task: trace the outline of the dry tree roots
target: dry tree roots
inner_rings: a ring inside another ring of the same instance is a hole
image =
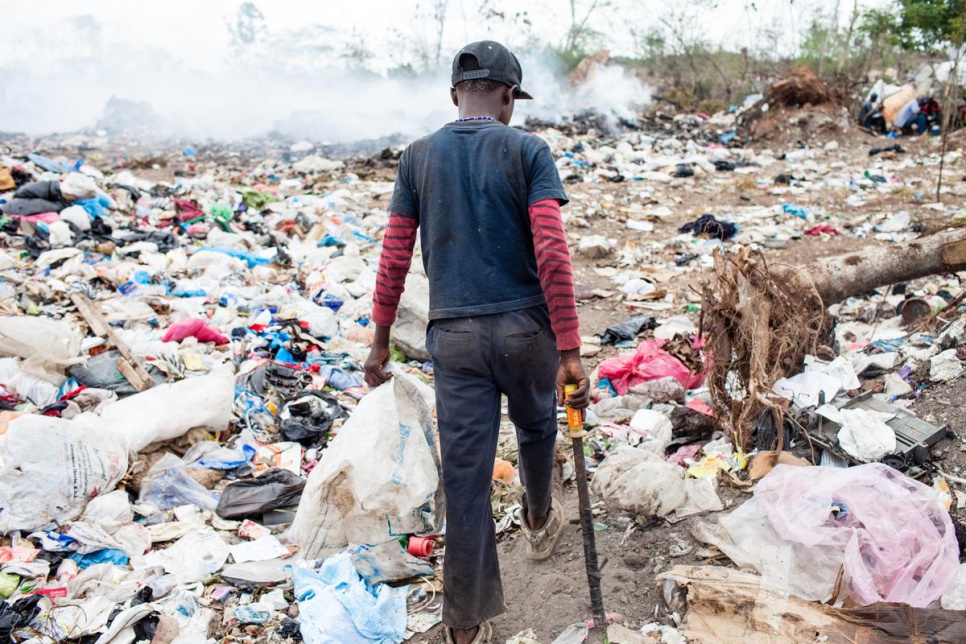
[[[779,415],[788,402],[772,393],[771,387],[778,380],[799,369],[805,356],[818,354],[830,325],[823,301],[812,279],[799,269],[785,265],[768,265],[761,252],[744,248],[726,255],[716,250],[714,256],[716,280],[703,286],[701,334],[708,339],[711,356],[708,384],[714,405],[721,415],[721,421],[732,434],[736,445],[747,452],[755,425],[766,409],[776,414],[776,429],[783,426]]]

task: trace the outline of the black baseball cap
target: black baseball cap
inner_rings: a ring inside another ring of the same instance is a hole
[[[503,45],[494,41],[479,41],[470,44],[461,49],[456,55],[453,62],[452,84],[454,88],[461,82],[470,80],[483,79],[494,81],[510,86],[520,86],[522,82],[522,70],[518,58]],[[472,70],[464,70],[460,65],[460,58],[465,55],[469,55],[475,58],[479,68]],[[530,99],[534,98],[527,92],[521,89],[514,96],[518,99]]]

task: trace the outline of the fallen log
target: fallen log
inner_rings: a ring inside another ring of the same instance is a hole
[[[797,644],[803,642],[825,642],[829,644],[957,644],[966,641],[966,611],[914,608],[906,604],[884,603],[858,608],[838,609],[822,604],[801,599],[768,585],[757,575],[717,566],[676,566],[657,578],[664,581],[664,597],[676,612],[683,612],[683,633],[692,642],[741,642],[745,644]]]
[[[966,227],[944,231],[903,244],[896,244],[888,248],[874,247],[861,251],[818,260],[812,278],[823,301],[827,306],[875,288],[935,274],[966,270]]]
[[[805,355],[834,356],[826,340],[831,327],[827,306],[879,287],[930,275],[966,270],[966,228],[956,228],[885,248],[878,246],[817,261],[810,265],[797,267],[783,264],[769,264],[762,253],[746,248],[727,254],[715,251],[715,275],[712,281],[703,285],[701,332],[707,338],[712,358],[707,380],[714,405],[723,423],[733,434],[736,444],[748,450],[754,425],[768,408],[776,415],[775,427],[782,427],[778,415],[787,403],[770,390],[774,382],[799,370]]]

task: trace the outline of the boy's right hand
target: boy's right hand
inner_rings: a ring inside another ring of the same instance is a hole
[[[369,387],[374,388],[386,383],[392,376],[384,370],[384,366],[388,361],[390,352],[389,333],[389,327],[376,326],[373,343],[368,357],[364,364],[365,382]]]
[[[558,371],[556,385],[558,396],[558,406],[566,405],[575,409],[584,409],[589,406],[590,398],[590,383],[583,366],[579,353],[579,348],[567,351],[562,351]],[[571,384],[576,385],[577,389],[568,395],[565,394],[565,386]]]

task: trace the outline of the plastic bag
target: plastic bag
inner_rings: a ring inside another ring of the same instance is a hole
[[[290,471],[278,468],[269,470],[257,478],[238,481],[230,484],[223,491],[215,511],[218,516],[227,519],[247,518],[298,504],[306,484],[305,480]]]
[[[71,367],[68,374],[74,378],[82,385],[93,388],[104,389],[115,392],[119,397],[130,396],[138,393],[137,389],[118,371],[117,366],[118,360],[122,357],[119,351],[109,350],[90,358],[83,364],[78,364]],[[167,376],[153,365],[149,365],[145,367],[156,383],[163,384],[167,382]]]
[[[392,329],[393,342],[408,358],[426,361],[431,359],[426,347],[426,337],[429,320],[429,282],[426,276],[417,272],[411,272],[407,277],[400,303],[397,318]]]
[[[630,421],[628,439],[629,444],[663,457],[668,446],[672,439],[672,425],[668,417],[661,413],[650,409],[641,409],[636,412]]]
[[[5,316],[0,318],[0,355],[20,357],[36,362],[47,363],[59,366],[65,366],[78,360],[81,348],[81,334],[66,320],[56,321],[46,317]]]
[[[93,198],[97,193],[97,186],[93,178],[87,176],[76,172],[71,172],[61,181],[59,185],[62,196],[69,201],[75,201]]]
[[[323,444],[327,441],[325,435],[335,420],[346,415],[338,401],[333,395],[317,391],[304,391],[296,398],[286,403],[279,414],[281,434],[286,440],[299,442],[306,445],[311,444]]]
[[[201,343],[205,343],[212,342],[217,345],[222,345],[227,344],[231,341],[217,329],[208,325],[205,320],[197,318],[191,319],[183,319],[176,322],[168,329],[162,339],[163,342],[180,342],[189,337],[194,337]]]
[[[405,580],[420,576],[432,576],[434,572],[433,567],[408,553],[398,541],[393,540],[389,542],[375,546],[360,546],[351,552],[351,560],[359,574],[370,584],[374,585],[380,583]]]
[[[753,498],[719,521],[718,527],[705,527],[696,536],[721,548],[737,565],[758,571],[770,583],[808,600],[849,599],[862,606],[880,602],[901,602],[917,607],[927,606],[953,587],[959,564],[959,549],[951,519],[936,491],[883,464],[873,463],[849,468],[777,466],[756,485]],[[842,593],[837,599],[832,595],[840,567],[844,571]]]
[[[599,334],[602,345],[613,344],[623,341],[628,341],[636,339],[639,333],[645,330],[655,329],[656,323],[654,316],[644,315],[638,315],[613,325],[606,329],[603,333]]]
[[[600,364],[598,371],[600,380],[608,379],[618,394],[623,395],[632,387],[639,383],[666,377],[673,377],[687,389],[692,389],[702,386],[705,372],[693,373],[679,360],[662,349],[663,341],[649,340],[640,344],[634,354],[607,359]]]
[[[140,502],[149,504],[162,510],[190,504],[195,505],[205,510],[215,510],[219,501],[218,496],[205,488],[187,473],[187,467],[183,460],[167,452],[148,472],[141,485]]]
[[[13,641],[11,635],[16,630],[30,625],[41,613],[41,609],[38,605],[42,597],[38,595],[32,595],[20,599],[12,604],[5,601],[0,602],[0,637],[5,641]]]
[[[184,584],[202,581],[221,570],[230,555],[229,547],[215,530],[203,524],[194,524],[190,532],[167,548],[153,550],[136,562],[132,562],[136,569],[151,566],[158,566],[163,568],[165,572],[175,575],[179,584]]]
[[[896,414],[863,409],[839,409],[831,405],[824,405],[816,411],[820,416],[842,425],[837,434],[840,447],[847,453],[862,462],[870,462],[880,460],[885,456],[894,453],[897,448],[897,438],[894,430],[886,423],[894,418]]]
[[[306,559],[318,559],[349,544],[367,545],[383,543],[401,534],[422,533],[434,528],[434,504],[437,519],[441,519],[442,493],[439,458],[436,446],[435,429],[427,400],[433,393],[412,377],[393,368],[394,376],[390,382],[375,389],[363,398],[353,414],[323,454],[320,461],[309,476],[292,529]]]
[[[333,641],[342,644],[395,644],[402,641],[406,627],[406,588],[392,588],[386,585],[370,586],[360,577],[347,553],[341,553],[326,560],[317,572],[298,567],[293,570],[294,592],[299,604],[299,619],[301,633],[306,644],[328,644]]]
[[[98,422],[121,438],[128,441],[132,451],[140,451],[152,442],[170,440],[181,436],[194,427],[206,427],[216,431],[226,430],[231,420],[234,401],[234,376],[229,370],[220,370],[207,375],[157,386],[104,408]]]
[[[705,511],[722,510],[723,506],[715,490],[713,478],[697,480],[685,478],[685,470],[648,451],[627,447],[620,447],[602,462],[592,482],[592,489],[610,506],[620,510],[650,516],[665,517],[673,514],[678,519]]]
[[[45,528],[55,522],[62,523],[79,517],[89,500],[98,494],[110,491],[125,474],[128,466],[127,445],[115,436],[96,428],[76,426],[73,421],[43,416],[30,415],[17,418],[10,423],[0,454],[4,465],[0,470],[0,531],[7,534],[14,530],[32,531]]]

